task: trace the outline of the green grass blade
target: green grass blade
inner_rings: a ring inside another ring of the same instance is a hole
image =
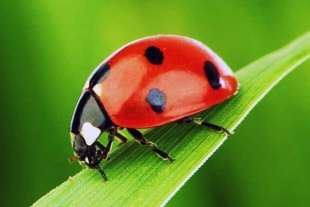
[[[104,183],[98,172],[94,170],[83,170],[47,194],[35,203],[34,206],[156,206],[164,205],[174,194],[212,154],[226,139],[224,134],[218,134],[197,125],[183,126],[171,124],[145,132],[146,137],[157,144],[160,148],[169,153],[176,161],[171,165],[154,155],[151,150],[136,143],[131,142],[113,152],[109,162],[103,162],[102,166],[108,177],[109,181]],[[227,101],[211,109],[197,115],[209,122],[223,126],[233,131],[249,112],[268,91],[286,75],[304,61],[310,57],[310,33],[308,33],[287,46],[254,62],[235,73],[241,85],[238,94]]]

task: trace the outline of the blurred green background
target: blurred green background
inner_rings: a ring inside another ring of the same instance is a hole
[[[135,39],[156,34],[175,34],[187,36],[200,40],[217,52],[235,71],[267,53],[274,51],[310,29],[310,0],[263,0],[249,1],[245,0],[199,1],[186,0],[178,1],[146,1],[142,0],[130,1],[121,0],[117,1],[67,1],[53,0],[29,1],[2,0],[0,4],[0,14],[1,106],[0,146],[1,172],[1,206],[28,206],[82,169],[77,163],[69,164],[68,159],[72,154],[69,138],[68,129],[72,113],[84,82],[93,69],[106,57],[119,47]],[[310,168],[309,147],[310,85],[309,60],[288,76],[270,92],[246,118],[231,137],[172,199],[166,206],[310,206]]]

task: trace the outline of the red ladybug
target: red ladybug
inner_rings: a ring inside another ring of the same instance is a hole
[[[106,181],[106,176],[99,165],[102,159],[109,159],[108,154],[115,137],[120,139],[122,143],[126,143],[126,138],[117,132],[121,129],[126,128],[136,141],[143,145],[149,145],[155,153],[161,157],[172,162],[172,158],[166,153],[157,148],[155,144],[147,140],[137,129],[142,128],[150,128],[173,122],[182,123],[197,123],[217,131],[223,131],[230,135],[229,131],[219,126],[203,122],[199,119],[189,117],[194,114],[204,110],[229,98],[237,91],[238,83],[231,70],[214,52],[200,42],[190,38],[172,35],[158,35],[137,40],[122,47],[101,63],[92,73],[86,82],[73,114],[70,129],[72,145],[75,155],[71,160],[77,159],[90,167],[98,170]],[[97,139],[105,130],[108,134],[108,144],[104,147]]]

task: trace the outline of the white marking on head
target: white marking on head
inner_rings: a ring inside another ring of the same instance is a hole
[[[85,157],[85,163],[89,164],[89,160],[88,157]]]
[[[101,133],[101,130],[96,127],[95,127],[89,122],[84,122],[80,132],[84,138],[85,141],[88,146],[92,145],[98,138]]]

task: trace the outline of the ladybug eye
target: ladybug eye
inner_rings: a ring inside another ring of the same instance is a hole
[[[75,136],[73,142],[73,148],[76,154],[80,157],[84,157],[86,155],[88,148],[88,147],[85,142],[84,138],[80,135],[79,134]]]

